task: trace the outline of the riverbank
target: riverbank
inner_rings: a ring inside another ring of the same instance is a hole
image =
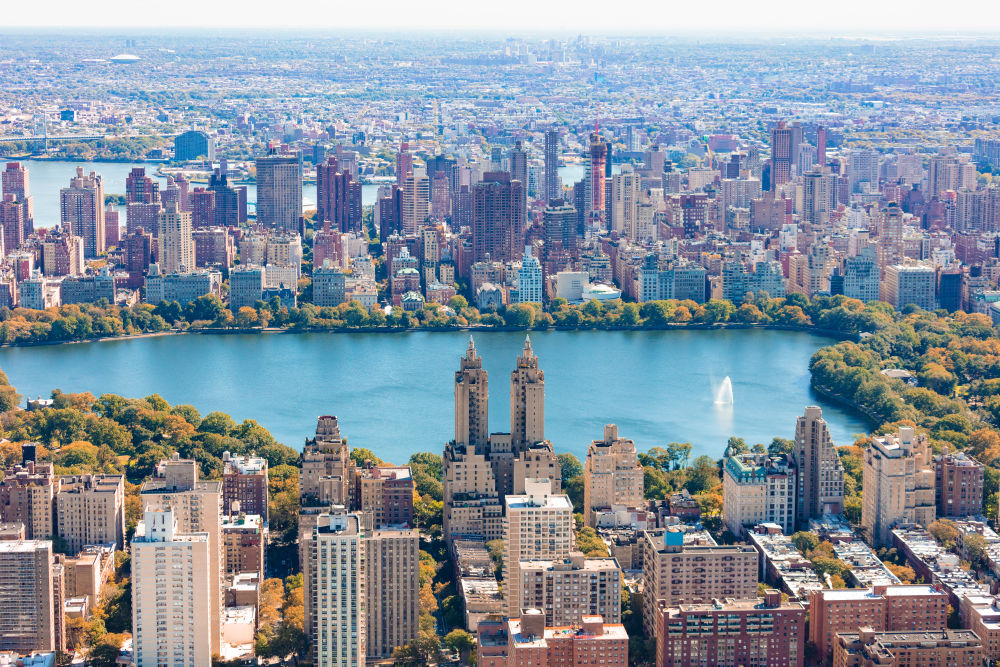
[[[60,340],[30,341],[0,344],[0,348],[36,347],[135,340],[149,338],[184,335],[241,335],[325,333],[338,334],[404,334],[420,332],[467,332],[471,334],[493,332],[503,333],[522,332],[529,334],[535,332],[626,332],[700,330],[763,330],[801,332],[841,340],[857,340],[857,335],[839,331],[809,326],[770,324],[738,323],[674,323],[652,326],[561,326],[557,325],[544,327],[482,326],[403,327],[338,327],[334,328],[316,327],[286,328],[280,327],[242,329],[238,328],[202,328],[172,329],[166,331],[59,341]]]

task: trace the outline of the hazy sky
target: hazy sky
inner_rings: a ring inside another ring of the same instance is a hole
[[[944,4],[922,0],[840,0],[831,3],[797,0],[716,0],[709,2],[680,0],[378,0],[371,2],[344,0],[173,0],[169,2],[137,3],[133,0],[102,0],[96,4],[71,0],[52,0],[39,4],[9,0],[0,15],[0,27],[56,26],[115,27],[295,27],[359,29],[375,28],[406,29],[465,29],[543,32],[572,30],[655,33],[716,30],[753,32],[810,30],[822,32],[876,34],[881,32],[942,31],[988,31],[1000,28],[1000,10],[993,0],[957,0]]]

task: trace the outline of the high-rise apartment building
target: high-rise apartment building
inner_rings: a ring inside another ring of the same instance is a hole
[[[510,151],[509,156],[509,168],[512,180],[519,181],[526,191],[528,187],[528,174],[527,153],[524,148],[521,140],[516,140],[514,146]]]
[[[771,189],[774,190],[774,186],[783,185],[791,179],[791,168],[794,150],[793,141],[793,132],[791,128],[787,127],[785,121],[779,121],[771,134]]]
[[[132,169],[126,179],[126,203],[161,203],[159,185],[153,178],[146,175],[146,171],[144,167],[137,167]],[[77,174],[80,175],[79,169]]]
[[[414,481],[409,466],[377,466],[367,463],[354,471],[352,499],[352,509],[360,513],[366,526],[370,525],[374,528],[385,526],[413,526],[413,509]]]
[[[818,518],[825,514],[840,514],[843,506],[844,470],[831,437],[828,426],[822,416],[822,408],[809,405],[797,420],[794,443],[794,455],[798,479],[796,521],[802,527],[812,518]]]
[[[465,445],[480,451],[486,447],[488,438],[488,375],[483,367],[481,357],[477,354],[473,340],[470,336],[467,350],[460,363],[460,368],[455,375],[455,444]]]
[[[874,246],[867,246],[857,256],[846,258],[844,269],[843,292],[845,296],[867,302],[879,300],[880,286],[880,273]]]
[[[516,360],[514,369],[511,374],[510,401],[511,427],[511,438],[513,446],[519,450],[538,442],[544,440],[544,416],[545,384],[544,371],[539,368],[539,361],[531,346],[530,337],[526,336],[522,353]],[[483,378],[483,386],[485,392],[486,383],[484,371]],[[485,414],[486,406],[484,397],[483,410]]]
[[[162,665],[201,667],[211,663],[212,655],[219,652],[215,635],[218,627],[212,619],[213,613],[218,614],[218,589],[213,588],[213,567],[209,534],[200,531],[186,532],[180,529],[178,518],[172,510],[147,507],[132,539],[132,603],[134,658],[137,667],[158,667]]]
[[[61,635],[63,606],[56,607],[56,600],[62,597],[58,589],[63,585],[56,575],[51,540],[0,540],[0,651],[12,651],[23,654],[35,652],[52,652],[62,650],[64,642]]]
[[[311,555],[310,576],[305,594],[310,597],[312,644],[315,664],[319,667],[365,667],[368,642],[367,635],[368,605],[365,569],[365,550],[363,529],[358,515],[337,512],[319,515],[310,541]]]
[[[8,162],[4,171],[0,176],[0,184],[2,184],[2,193],[5,199],[9,194],[12,201],[16,203],[22,212],[22,230],[24,236],[28,236],[34,231],[33,218],[33,199],[30,193],[30,186],[29,169],[18,162]],[[14,248],[6,247],[8,252]]]
[[[105,222],[104,187],[102,177],[94,172],[86,176],[82,167],[77,167],[76,176],[70,180],[69,188],[60,189],[61,215],[61,225],[63,229],[83,239],[83,250],[86,258],[93,258],[105,253]]]
[[[934,521],[936,512],[935,477],[929,442],[925,434],[916,434],[912,427],[900,427],[897,434],[872,438],[872,444],[864,450],[862,509],[862,525],[876,546],[888,546],[891,536],[890,530],[899,523],[915,523],[926,528]]]
[[[124,517],[125,483],[124,475],[86,475],[61,477],[61,487],[56,497],[56,521],[58,534],[66,543],[70,553],[76,553],[83,550],[85,546],[113,544],[119,549],[124,549],[125,522]]]
[[[512,584],[507,591],[507,615],[513,618],[521,613],[520,590],[514,582],[520,582],[520,562],[527,560],[561,560],[569,557],[573,546],[573,506],[566,494],[553,494],[550,479],[526,479],[526,493],[518,495],[507,495],[505,499],[504,540],[504,571],[506,579]]]
[[[169,523],[176,522],[176,532],[187,535],[202,533],[206,536],[208,547],[208,578],[207,589],[210,596],[208,616],[212,653],[219,653],[221,646],[221,622],[220,611],[222,599],[221,575],[222,569],[221,513],[222,505],[222,481],[198,481],[198,464],[195,460],[182,459],[175,453],[172,458],[161,462],[157,467],[156,476],[146,481],[142,486],[140,493],[144,512],[148,510],[172,512],[173,519],[160,519]]]
[[[318,418],[315,438],[306,444],[303,452],[302,471],[300,477],[300,494],[304,499],[309,498],[312,504],[350,506],[350,489],[353,476],[353,463],[350,458],[348,442],[341,437],[337,416],[324,415]]]
[[[576,255],[578,230],[578,214],[576,209],[569,203],[561,199],[552,199],[543,211],[543,224],[545,244],[543,249],[545,261],[561,262],[556,268],[563,268],[566,258],[570,258]],[[559,254],[565,252],[565,258]]]
[[[400,151],[397,153],[395,173],[397,186],[402,188],[406,178],[412,174],[414,162],[413,161],[413,154],[409,152],[409,146],[407,142],[402,142],[400,146]]]
[[[257,201],[257,223],[267,227],[287,231],[297,231],[302,213],[302,170],[300,156],[291,154],[274,154],[256,159]]]
[[[639,240],[639,230],[638,217],[641,189],[641,180],[640,175],[629,167],[625,167],[621,173],[612,176],[611,183],[611,197],[608,206],[608,218],[610,230],[625,238],[632,240]]]
[[[518,272],[518,278],[517,303],[542,303],[544,294],[543,276],[541,264],[532,252],[532,246],[528,245],[524,247],[524,255],[521,261],[521,266]]]
[[[4,523],[21,522],[25,527],[25,537],[30,540],[40,540],[50,538],[56,534],[55,511],[55,498],[60,488],[60,479],[54,475],[53,463],[37,463],[33,461],[27,461],[22,465],[16,465],[7,470],[0,486],[0,514]]]
[[[801,667],[804,663],[806,611],[800,602],[782,602],[780,591],[767,590],[764,598],[723,599],[697,604],[683,604],[671,608],[661,601],[656,608],[657,667],[727,667],[737,665],[764,665],[776,667]]]
[[[221,525],[221,530],[223,549],[223,557],[222,561],[223,571],[227,577],[245,573],[255,573],[261,582],[266,574],[265,559],[266,527],[260,515],[241,513],[224,518]]]
[[[913,585],[880,585],[869,588],[853,589],[826,589],[810,591],[808,599],[810,614],[809,639],[816,645],[819,656],[825,661],[831,658],[838,634],[858,632],[860,626],[868,626],[877,631],[909,631],[936,630],[947,626],[949,599],[945,591],[932,585],[917,584]]]
[[[424,168],[412,169],[402,182],[401,191],[401,229],[404,234],[416,234],[424,225],[430,213],[430,181]]]
[[[753,547],[741,545],[717,546],[684,545],[684,533],[678,530],[646,531],[642,535],[643,563],[643,613],[644,627],[648,637],[658,636],[659,630],[656,626],[656,607],[662,601],[667,608],[685,604],[711,603],[714,599],[748,599],[756,596],[758,577],[758,553]]]
[[[603,440],[593,440],[587,449],[584,477],[584,520],[586,525],[595,528],[602,523],[601,518],[603,514],[612,514],[617,510],[644,507],[644,471],[639,463],[635,445],[632,440],[619,437],[617,425],[610,424],[605,426]]]
[[[504,262],[513,262],[519,258],[525,245],[525,187],[521,182],[512,180],[508,172],[489,172],[483,175],[483,180],[474,186],[474,208],[472,232],[474,262],[489,259]]]
[[[926,265],[911,264],[905,265],[893,264],[885,267],[885,276],[882,287],[882,296],[884,301],[899,309],[911,304],[915,305],[925,310],[934,310],[936,303],[936,271],[932,266]]]
[[[522,609],[536,608],[542,611],[547,626],[554,627],[579,624],[585,615],[600,615],[615,624],[621,621],[621,588],[623,582],[621,568],[615,558],[585,558],[581,552],[572,552],[569,557],[561,560],[522,560],[519,564],[519,603]],[[508,581],[508,590],[516,584],[512,581]]]
[[[375,531],[365,532],[363,542],[367,616],[366,621],[367,646],[366,653],[369,659],[388,659],[396,647],[408,644],[417,638],[419,630],[419,559],[420,537],[417,530],[386,527]]]
[[[333,229],[341,232],[361,231],[361,183],[354,180],[352,173],[341,166],[336,157],[329,157],[325,163],[316,166],[317,192],[317,222],[326,230]]]
[[[934,458],[937,517],[958,518],[981,515],[983,506],[983,492],[984,466],[963,452],[945,452]]]
[[[557,130],[551,129],[545,132],[544,159],[544,199],[547,204],[557,199],[561,199],[561,185],[558,171],[559,163],[559,134]]]
[[[609,146],[601,139],[599,134],[595,131],[590,136],[588,159],[585,176],[586,206],[585,212],[587,218],[600,224],[606,221],[606,170],[609,158]]]
[[[71,233],[51,231],[42,239],[41,247],[42,255],[42,272],[47,276],[71,276],[82,275],[85,267],[84,260],[83,239]]]
[[[741,536],[750,528],[762,523],[771,523],[779,525],[785,534],[793,534],[795,526],[797,478],[795,464],[788,455],[777,455],[744,453],[733,455],[727,453],[723,468],[723,522],[733,535]]]
[[[247,514],[260,515],[266,525],[268,518],[268,465],[266,459],[249,455],[232,455],[228,452],[223,453],[223,514],[237,514],[235,502],[239,503],[239,512]]]
[[[158,232],[158,242],[159,246],[158,261],[163,273],[181,273],[195,270],[195,260],[194,243],[192,233],[192,214],[179,208],[177,204],[173,203],[162,209],[159,215]]]

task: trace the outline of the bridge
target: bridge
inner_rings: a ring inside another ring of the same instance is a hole
[[[29,142],[73,141],[89,141],[107,138],[107,135],[65,135],[61,136],[57,135],[41,136],[12,136],[0,137],[0,143]]]

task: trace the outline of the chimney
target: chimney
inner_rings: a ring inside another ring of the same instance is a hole
[[[522,611],[521,618],[521,634],[530,637],[543,637],[545,628],[545,615],[538,609],[530,608]]]
[[[772,608],[780,606],[781,602],[781,596],[780,591],[773,589],[767,589],[764,593],[765,607]]]

